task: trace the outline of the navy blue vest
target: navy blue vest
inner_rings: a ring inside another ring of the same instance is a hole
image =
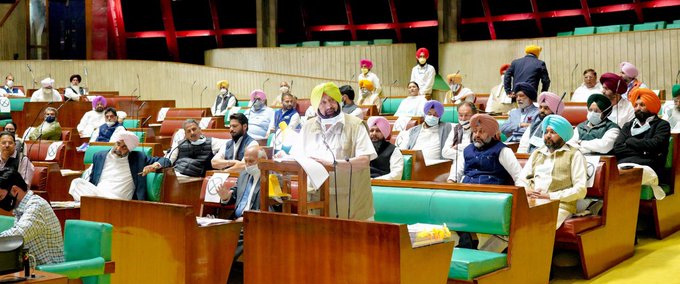
[[[499,161],[500,152],[507,146],[503,143],[494,139],[490,144],[481,149],[479,149],[472,144],[468,145],[464,150],[465,166],[463,183],[478,184],[513,185],[513,179]]]
[[[275,113],[275,121],[274,128],[275,126],[275,131],[279,129],[279,123],[283,121],[284,122],[288,125],[290,124],[290,121],[293,115],[297,112],[295,108],[294,108],[290,110],[289,110],[284,113],[283,114],[282,109],[277,110]]]
[[[110,126],[106,124],[101,125],[99,128],[99,134],[96,140],[96,142],[110,142],[110,139],[116,128],[122,125],[118,122],[117,121],[114,125]]]
[[[3,89],[7,92],[5,93],[12,94],[17,94],[19,90],[18,88],[9,88],[6,86],[3,87]]]
[[[246,134],[239,139],[241,139],[241,143],[239,147],[238,151],[236,154],[236,159],[234,160],[239,160],[239,161],[243,159],[245,150],[250,143],[255,140],[253,138]],[[223,158],[227,160],[231,160],[234,154],[235,141],[233,139],[229,140],[225,143],[225,154]]]

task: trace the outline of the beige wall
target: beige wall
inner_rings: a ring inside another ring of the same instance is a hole
[[[0,27],[0,60],[11,60],[14,58],[14,54],[18,54],[20,59],[25,59],[26,57],[27,44],[26,39],[26,0],[19,1],[19,3],[2,27]],[[0,19],[6,15],[12,5],[13,4],[0,4]]]
[[[607,72],[620,72],[619,64],[623,61],[628,61],[636,65],[640,73],[639,78],[653,89],[666,89],[669,93],[674,83],[676,74],[680,68],[680,29],[633,32],[586,36],[558,37],[517,40],[504,40],[449,43],[440,45],[440,74],[444,75],[460,70],[464,77],[464,85],[477,92],[488,93],[493,86],[500,83],[499,67],[504,63],[510,63],[513,59],[524,56],[524,47],[529,44],[537,44],[544,48],[539,58],[546,62],[551,79],[550,91],[557,93],[571,92],[582,83],[582,71],[588,68],[596,69],[598,76]],[[571,73],[577,63],[578,65],[572,78]]]
[[[415,44],[394,44],[388,45],[329,47],[269,48],[237,48],[209,50],[205,52],[205,65],[245,70],[267,72],[312,77],[330,78],[336,80],[349,80],[353,77],[355,82],[360,70],[359,63],[360,59],[365,58],[372,60],[374,64],[372,71],[378,75],[382,85],[389,85],[398,80],[397,85],[404,86],[409,82],[411,68],[416,64],[414,56],[415,52]],[[289,81],[290,79],[282,78]]]
[[[295,83],[292,93],[300,98],[308,98],[312,88],[319,83],[333,80],[317,78],[219,68],[179,63],[151,61],[123,60],[60,61],[56,60],[20,60],[18,61],[0,61],[0,72],[11,72],[15,75],[16,84],[31,87],[31,76],[25,65],[30,64],[34,71],[38,82],[48,74],[55,78],[55,87],[65,87],[68,83],[69,76],[75,73],[83,75],[83,67],[87,66],[89,78],[83,77],[83,81],[93,90],[107,91],[116,89],[122,95],[128,95],[138,87],[137,73],[140,79],[139,90],[136,95],[141,93],[142,99],[175,99],[177,107],[210,107],[217,93],[216,84],[218,80],[226,79],[231,83],[230,90],[240,98],[247,98],[252,90],[262,86],[262,82],[269,78],[270,80],[265,86],[265,91],[270,101],[278,94],[278,81],[294,79]],[[405,88],[394,88],[395,93],[406,94]],[[350,82],[335,80],[338,85],[346,84]],[[196,81],[192,97],[191,85]],[[206,86],[208,87],[201,97],[201,90]]]

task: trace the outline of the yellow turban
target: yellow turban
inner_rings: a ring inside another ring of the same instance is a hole
[[[374,90],[374,86],[372,81],[371,80],[363,79],[359,81],[359,84],[360,88],[366,88],[367,90],[372,92]]]
[[[229,82],[225,80],[222,80],[217,82],[217,88],[219,89],[223,88],[227,88],[228,90],[229,86]]]
[[[529,45],[525,47],[525,53],[528,54],[532,54],[538,57],[542,50],[542,47],[535,45]]]
[[[454,74],[451,74],[447,75],[447,82],[450,83],[454,83],[458,84],[462,83],[462,75],[458,73]]]
[[[339,103],[342,101],[342,96],[338,87],[335,83],[331,82],[326,82],[328,83],[323,83],[318,85],[313,88],[310,98],[311,105],[314,109],[318,109],[322,96],[325,94],[329,96]]]

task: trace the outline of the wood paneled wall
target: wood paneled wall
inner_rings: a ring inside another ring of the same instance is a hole
[[[592,68],[600,75],[607,72],[619,73],[620,69],[619,64],[623,61],[632,62],[638,69],[640,79],[653,89],[664,89],[670,92],[680,65],[680,29],[669,30],[630,32],[584,36],[558,37],[517,40],[501,40],[448,43],[440,45],[440,72],[445,78],[445,74],[454,73],[458,70],[463,74],[463,84],[476,92],[488,93],[492,87],[500,83],[500,66],[524,55],[524,46],[531,44],[536,44],[544,48],[539,58],[546,62],[551,79],[550,91],[560,94],[564,92],[570,93],[582,83],[582,74],[585,69]]]
[[[27,26],[26,21],[27,9],[26,0],[24,0],[19,2],[15,9],[0,29],[0,60],[10,60],[14,59],[14,54],[18,54],[18,59],[26,59],[27,43],[26,36]],[[0,19],[6,15],[13,4],[0,4]],[[4,70],[0,70],[0,72],[5,72]]]
[[[399,86],[405,86],[409,82],[411,69],[416,65],[415,54],[416,48],[415,44],[393,44],[391,45],[351,46],[335,47],[308,47],[286,48],[240,48],[218,49],[209,50],[205,52],[205,65],[212,66],[253,71],[268,72],[320,78],[326,78],[334,80],[350,80],[355,81],[360,72],[359,60],[364,58],[372,60],[374,64],[373,72],[377,74],[381,81],[381,85],[391,85],[396,79]],[[278,85],[279,81],[273,83]]]
[[[121,95],[130,95],[136,88],[135,95],[141,94],[141,99],[175,99],[177,107],[208,107],[213,103],[217,92],[216,82],[225,79],[230,82],[230,91],[236,94],[238,98],[247,98],[252,90],[262,88],[262,84],[266,79],[270,79],[264,89],[270,101],[278,94],[278,82],[285,80],[294,80],[293,94],[300,98],[308,98],[313,87],[320,83],[332,81],[339,85],[349,84],[349,81],[333,80],[319,78],[260,72],[246,71],[170,62],[127,60],[68,60],[20,60],[16,61],[0,61],[0,72],[12,72],[15,76],[16,85],[21,85],[31,89],[31,76],[27,69],[26,64],[30,64],[36,76],[37,86],[45,76],[50,75],[54,78],[56,87],[66,87],[70,75],[77,73],[82,75],[84,83],[92,90],[104,91],[113,90],[119,91]],[[406,95],[406,87],[396,87],[392,89],[395,95]],[[84,66],[88,71],[88,78],[84,77]],[[202,89],[207,86],[206,92],[200,95]],[[192,95],[191,86],[196,81]],[[356,86],[356,81],[350,83]]]

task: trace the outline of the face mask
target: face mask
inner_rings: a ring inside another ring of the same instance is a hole
[[[227,89],[221,88],[219,93],[222,95],[226,94],[227,93]]]
[[[52,116],[47,116],[46,118],[45,116],[45,121],[49,123],[51,123],[55,121],[56,119],[56,117]]]
[[[8,192],[4,199],[0,201],[0,208],[6,211],[10,211],[14,209],[15,208],[17,196],[13,196],[11,195],[11,191],[8,191]]]
[[[368,73],[369,69],[367,68],[361,68],[361,70],[362,74],[366,75]]]
[[[466,130],[470,129],[471,125],[470,126],[470,121],[460,121],[460,125]]]
[[[289,87],[285,86],[281,86],[280,88],[280,92],[283,94],[285,94],[289,93]]]
[[[427,115],[424,120],[427,125],[431,127],[432,127],[438,124],[439,122],[439,118],[433,115]]]
[[[106,124],[106,125],[110,127],[114,125],[115,123],[116,122],[111,122],[107,121]]]
[[[259,175],[260,175],[260,170],[257,165],[258,164],[253,164],[255,165],[246,166],[245,171],[249,174],[254,176]]]
[[[450,87],[451,91],[455,93],[459,91],[460,89],[460,84],[451,84]]]
[[[11,88],[13,87],[13,80],[7,80],[6,85]]]
[[[421,65],[425,65],[427,60],[426,58],[422,57],[423,58],[418,58],[418,63]]]
[[[366,96],[370,94],[370,92],[366,89],[361,89],[361,91],[362,95]]]
[[[189,142],[193,145],[201,145],[205,143],[206,139],[206,138],[202,136],[202,137],[195,141],[193,141],[189,140]]]
[[[597,113],[592,111],[589,111],[587,115],[587,120],[593,125],[597,125],[602,122],[601,113]]]
[[[258,100],[254,102],[252,106],[254,110],[259,111],[263,106],[263,102],[259,100]]]

